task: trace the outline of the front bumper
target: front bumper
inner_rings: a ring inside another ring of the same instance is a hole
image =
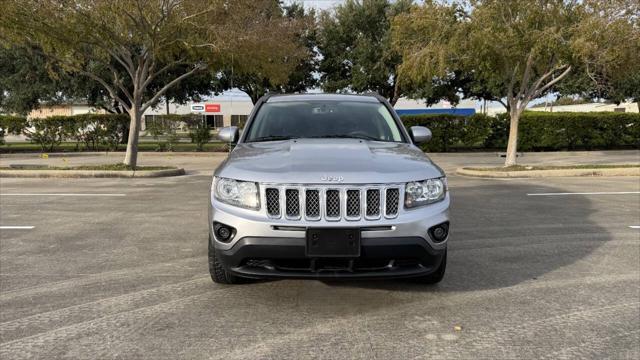
[[[446,249],[434,249],[421,237],[384,238],[362,238],[361,243],[361,256],[356,258],[307,258],[305,254],[306,238],[280,238],[246,237],[236,242],[234,246],[227,250],[216,250],[216,257],[228,271],[236,275],[251,278],[365,278],[412,277],[430,274],[438,268],[444,256]]]
[[[396,218],[389,219],[329,222],[325,221],[293,221],[281,219],[269,219],[264,212],[244,209],[213,201],[209,207],[209,228],[212,244],[218,258],[226,269],[236,275],[253,278],[352,278],[407,277],[426,275],[436,270],[441,262],[447,247],[448,238],[440,242],[433,241],[427,231],[434,226],[449,221],[449,193],[446,197],[442,202],[410,210],[403,209]],[[361,229],[361,255],[357,259],[309,258],[305,256],[306,230],[310,227],[352,227]],[[234,238],[227,242],[217,241],[213,229],[214,221],[235,228]]]

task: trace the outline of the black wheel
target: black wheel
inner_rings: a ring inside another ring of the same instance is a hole
[[[444,255],[439,267],[436,270],[436,271],[428,275],[417,278],[416,280],[422,283],[427,284],[435,284],[440,282],[444,277],[446,268],[447,254],[446,249]]]
[[[241,283],[243,279],[228,272],[224,268],[217,259],[216,254],[214,247],[212,243],[211,235],[209,235],[208,248],[208,253],[209,271],[212,279],[215,283],[224,284],[234,284]]]

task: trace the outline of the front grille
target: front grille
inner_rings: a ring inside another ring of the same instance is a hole
[[[272,218],[279,218],[283,217],[289,220],[303,220],[317,221],[323,219],[329,221],[353,221],[362,219],[369,220],[375,220],[382,217],[391,218],[398,216],[401,200],[400,187],[374,185],[357,187],[349,186],[326,187],[320,186],[288,185],[266,185],[263,197],[267,214]]]

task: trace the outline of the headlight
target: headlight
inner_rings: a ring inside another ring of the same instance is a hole
[[[215,178],[213,185],[213,192],[215,199],[221,202],[240,207],[256,210],[260,208],[258,185],[253,182],[240,181],[224,178]]]
[[[405,189],[405,206],[408,208],[412,208],[437,202],[443,200],[446,194],[447,188],[446,178],[442,178],[430,179],[423,181],[407,183]]]

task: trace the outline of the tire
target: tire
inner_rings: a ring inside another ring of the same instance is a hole
[[[417,281],[424,284],[435,284],[440,282],[444,277],[446,269],[447,255],[446,249],[443,258],[438,268],[432,273],[428,275],[416,278]]]
[[[211,235],[209,235],[208,248],[208,253],[209,271],[213,282],[220,284],[236,284],[241,283],[243,279],[228,272],[217,259],[215,249],[212,243]]]

